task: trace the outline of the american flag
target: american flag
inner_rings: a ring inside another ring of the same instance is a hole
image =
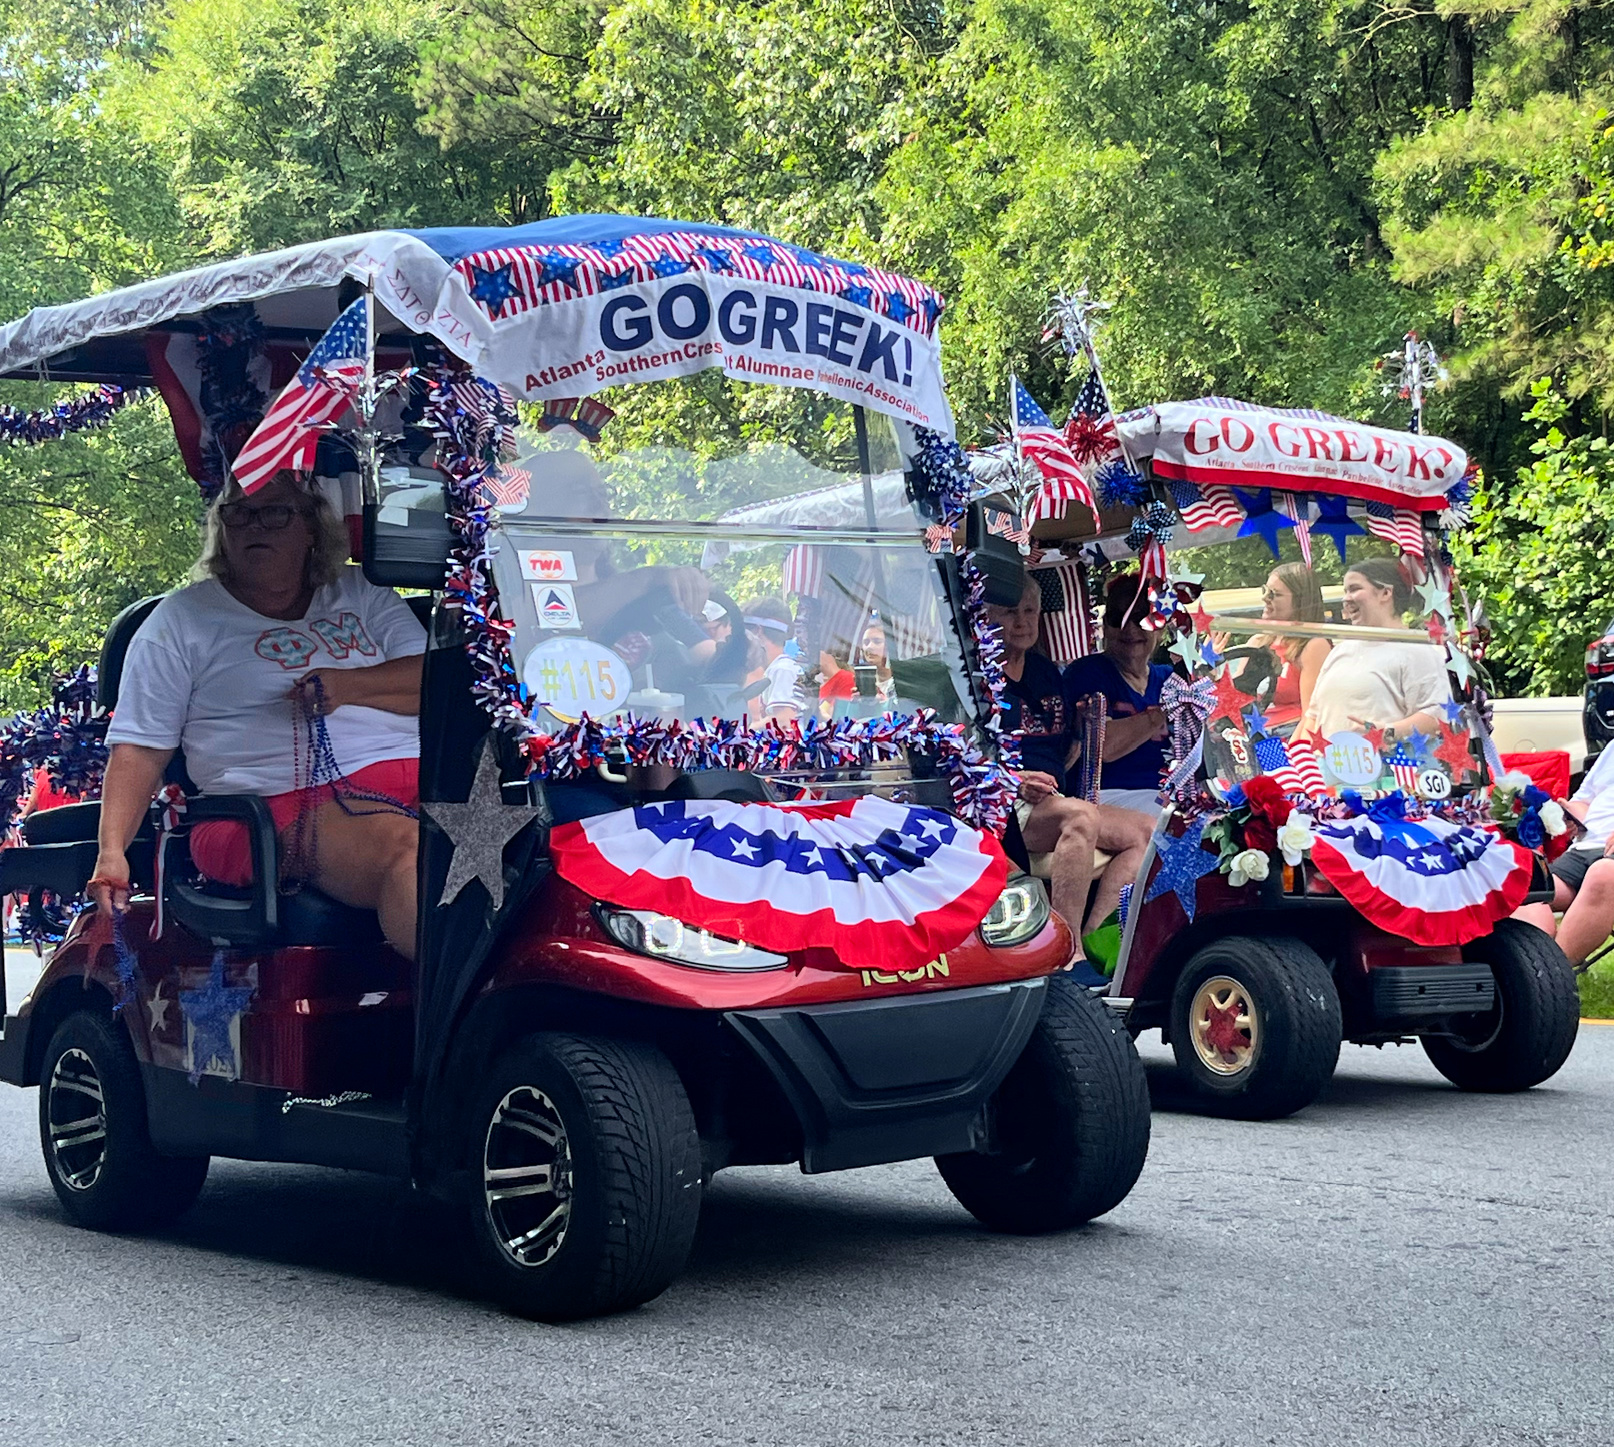
[[[1279,510],[1285,513],[1294,520],[1294,530],[1303,560],[1307,567],[1312,566],[1312,551],[1309,527],[1307,503],[1293,493],[1282,493],[1279,498]]]
[[[1262,766],[1264,771],[1288,793],[1299,793],[1316,797],[1326,794],[1326,786],[1313,742],[1309,736],[1298,735],[1280,745],[1288,761],[1275,767]],[[1257,750],[1266,740],[1259,740]]]
[[[794,593],[799,597],[819,597],[823,579],[823,553],[814,545],[797,545],[790,549],[784,561],[782,573],[782,590],[787,595]]]
[[[1403,743],[1398,741],[1395,747],[1385,758],[1397,786],[1407,796],[1416,796],[1418,776],[1423,766],[1418,756]]]
[[[531,474],[528,470],[512,466],[504,466],[492,477],[484,480],[483,489],[484,499],[489,505],[504,508],[511,508],[524,506],[530,494]]]
[[[278,396],[238,454],[231,469],[235,479],[245,493],[256,491],[283,469],[311,471],[321,432],[320,425],[341,414],[350,404],[354,389],[364,376],[369,341],[367,311],[370,299],[366,294],[346,309],[318,342],[296,374]]]
[[[1030,528],[1011,512],[982,506],[982,517],[986,532],[990,535],[1000,536],[1017,545],[1029,544]]]
[[[1081,466],[1092,466],[1121,455],[1113,417],[1106,394],[1096,371],[1090,371],[1074,402],[1064,429],[1064,439],[1072,455]]]
[[[1090,608],[1081,564],[1072,560],[1034,571],[1031,575],[1041,592],[1043,643],[1052,661],[1061,666],[1093,652],[1090,623]]]
[[[1091,490],[1063,437],[1016,377],[1010,376],[1010,398],[1013,435],[1021,455],[1033,463],[1043,480],[1030,514],[1031,521],[1062,516],[1069,502],[1080,501],[1097,515]]]
[[[1173,499],[1185,526],[1192,532],[1214,527],[1237,527],[1244,519],[1243,511],[1238,507],[1230,488],[1210,483],[1202,489],[1189,479],[1172,479],[1169,483]]]
[[[1365,503],[1362,521],[1368,532],[1394,544],[1404,552],[1420,558],[1424,557],[1424,539],[1420,512],[1413,509],[1393,507],[1389,504],[1369,500]]]

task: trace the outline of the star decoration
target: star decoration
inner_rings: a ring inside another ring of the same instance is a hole
[[[189,1029],[191,1066],[187,1077],[194,1086],[208,1067],[217,1064],[229,1080],[239,1079],[239,1063],[231,1028],[254,994],[252,986],[226,986],[224,978],[224,953],[219,949],[213,956],[207,983],[199,989],[179,992],[179,1007]]]
[[[470,289],[471,297],[485,306],[493,317],[499,317],[506,303],[522,295],[512,276],[514,263],[510,262],[498,268],[483,268],[472,265],[473,283]]]
[[[1441,709],[1447,723],[1456,729],[1465,723],[1466,715],[1466,705],[1458,701],[1452,700],[1442,704]]]
[[[1362,735],[1368,742],[1375,752],[1382,755],[1384,751],[1384,743],[1385,729],[1377,727],[1370,727],[1362,731]]]
[[[1465,773],[1475,768],[1470,748],[1470,737],[1467,732],[1454,729],[1443,722],[1438,743],[1433,751],[1433,757],[1446,766],[1454,781],[1460,783]]]
[[[151,1032],[155,1034],[165,1029],[168,1009],[173,1002],[163,997],[162,992],[164,981],[159,981],[148,1004]]]
[[[609,258],[613,258],[621,254],[626,244],[623,240],[613,239],[592,243],[592,249]]]
[[[767,268],[779,264],[779,258],[771,246],[764,242],[755,242],[742,247],[743,254],[761,267]]]
[[[922,299],[921,306],[927,329],[933,329],[937,323],[943,310],[943,304],[934,297],[927,296]]]
[[[1456,676],[1460,684],[1466,687],[1474,676],[1474,667],[1465,652],[1448,642],[1447,650],[1448,658],[1447,666],[1449,671]]]
[[[1343,498],[1317,494],[1315,500],[1320,510],[1320,517],[1308,525],[1312,534],[1321,533],[1332,539],[1343,564],[1346,554],[1346,538],[1352,534],[1365,535],[1363,528],[1349,517],[1347,501]]]
[[[558,282],[572,289],[576,289],[576,273],[581,263],[576,259],[557,254],[543,256],[538,281],[541,286]]]
[[[1239,537],[1259,535],[1270,549],[1274,557],[1279,557],[1278,536],[1286,529],[1294,529],[1295,520],[1274,509],[1272,490],[1263,488],[1251,493],[1235,487],[1233,491],[1247,514],[1237,533]]]
[[[651,262],[651,269],[658,277],[668,277],[681,274],[691,269],[690,263],[670,255],[663,254],[658,256]]]
[[[732,855],[736,858],[743,858],[749,861],[755,858],[758,852],[757,847],[747,839],[741,838],[732,841]]]
[[[859,276],[868,275],[868,268],[861,264],[853,262],[840,262],[839,265],[840,269],[849,275]]]
[[[704,259],[711,270],[723,272],[732,272],[735,268],[735,259],[729,251],[716,247],[702,247],[697,249],[697,254]]]
[[[1266,717],[1261,711],[1258,703],[1253,702],[1244,710],[1244,717],[1247,721],[1248,731],[1252,733],[1265,733],[1269,724]]]
[[[1189,921],[1195,918],[1197,883],[1200,878],[1217,870],[1219,861],[1217,856],[1207,852],[1200,845],[1206,820],[1201,818],[1193,821],[1183,835],[1175,839],[1162,835],[1157,844],[1161,867],[1150,884],[1145,896],[1146,903],[1169,891],[1176,895]]]
[[[1435,573],[1432,571],[1414,590],[1419,600],[1420,613],[1451,618],[1450,594],[1442,585]]]
[[[840,296],[852,304],[864,308],[868,308],[872,302],[873,294],[872,289],[866,286],[853,284],[847,286],[841,291]]]
[[[422,813],[448,836],[454,848],[437,907],[448,905],[474,879],[482,883],[496,912],[504,904],[504,851],[510,840],[546,811],[535,805],[506,806],[501,798],[498,761],[490,740],[485,739],[468,798],[463,802],[434,802],[422,805]]]
[[[1206,637],[1200,647],[1199,652],[1200,661],[1207,666],[1213,667],[1221,661],[1223,655],[1216,650],[1209,637]]]
[[[1173,589],[1186,588],[1196,590],[1202,589],[1207,574],[1179,571],[1174,566],[1168,574],[1167,582]]]
[[[1194,634],[1182,633],[1170,647],[1168,651],[1181,660],[1191,676],[1202,661],[1200,650]]]
[[[802,863],[811,868],[819,867],[822,863],[823,857],[822,849],[815,843],[799,856]]]
[[[899,324],[904,324],[915,315],[915,310],[897,291],[892,291],[885,296],[887,314],[891,320]]]
[[[1194,630],[1199,633],[1207,633],[1211,630],[1214,620],[1213,616],[1207,612],[1201,603],[1191,616]]]
[[[635,280],[636,274],[634,266],[630,265],[619,273],[611,273],[601,272],[597,273],[596,282],[601,291],[608,291],[617,289]]]
[[[1414,728],[1406,738],[1398,741],[1401,747],[1421,766],[1426,766],[1431,762],[1434,737]]]
[[[1432,642],[1438,645],[1444,642],[1448,633],[1445,620],[1439,612],[1431,612],[1428,617],[1427,624],[1427,633]]]
[[[1224,667],[1216,677],[1214,684],[1216,701],[1209,716],[1210,721],[1223,717],[1239,720],[1248,696],[1238,690],[1228,669]]]

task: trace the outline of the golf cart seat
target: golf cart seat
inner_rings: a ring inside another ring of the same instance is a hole
[[[187,825],[210,820],[233,820],[247,827],[254,883],[240,889],[205,880],[190,860],[183,829],[169,841],[162,871],[163,904],[166,916],[213,945],[246,948],[330,945],[354,946],[382,941],[381,929],[373,911],[351,908],[308,886],[288,895],[278,888],[279,859],[274,823],[264,799],[254,795],[197,796],[179,751],[166,771],[169,781],[179,783],[189,796],[184,820]],[[108,629],[98,672],[97,699],[103,707],[114,708],[130,641],[161,600],[160,596],[141,600],[121,612]],[[39,817],[38,830],[55,836],[64,830],[93,842],[99,823],[99,803],[68,806]],[[430,596],[406,599],[424,625],[429,621]]]

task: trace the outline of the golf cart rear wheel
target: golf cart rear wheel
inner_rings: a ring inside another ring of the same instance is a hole
[[[193,1204],[207,1177],[209,1157],[175,1157],[158,1154],[149,1139],[144,1092],[134,1051],[122,1024],[109,1014],[84,1010],[68,1016],[55,1031],[43,1058],[39,1089],[40,1136],[47,1171],[58,1198],[76,1225],[114,1232],[152,1228],[177,1217]]]
[[[537,1034],[517,1042],[500,1056],[475,1093],[467,1138],[470,1231],[481,1280],[488,1293],[522,1315],[552,1322],[605,1314],[639,1305],[661,1293],[682,1269],[693,1241],[701,1203],[701,1147],[683,1083],[662,1052],[646,1044],[563,1034]]]
[[[1209,1113],[1240,1119],[1276,1119],[1292,1114],[1314,1101],[1332,1077],[1342,1038],[1341,1006],[1333,979],[1318,954],[1299,939],[1229,936],[1203,947],[1190,958],[1177,979],[1170,1011],[1170,1038],[1179,1073]]]
[[[1568,1058],[1578,1033],[1579,997],[1573,969],[1556,942],[1534,926],[1506,918],[1498,922],[1490,935],[1464,946],[1463,959],[1490,964],[1496,983],[1496,1005],[1486,1014],[1457,1018],[1452,1036],[1424,1036],[1421,1043],[1431,1062],[1447,1079],[1464,1090],[1507,1094],[1533,1087],[1555,1074]]]
[[[937,1168],[957,1200],[982,1224],[995,1230],[1028,1235],[1071,1227],[1110,1211],[1128,1195],[1143,1168],[1150,1137],[1150,1103],[1144,1070],[1130,1038],[1108,1009],[1086,990],[1058,977],[1050,981],[1041,1017],[1022,1054],[990,1102],[990,1150],[936,1157]]]

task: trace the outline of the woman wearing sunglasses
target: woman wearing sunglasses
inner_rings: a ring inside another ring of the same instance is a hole
[[[420,681],[425,638],[421,624],[395,592],[369,584],[348,560],[349,536],[329,504],[287,471],[247,498],[230,484],[206,513],[204,545],[191,585],[164,598],[130,642],[108,740],[110,754],[103,787],[99,858],[88,891],[101,909],[122,908],[130,892],[126,850],[177,749],[183,748],[187,770],[202,793],[264,795],[281,841],[281,872],[354,907],[375,909],[391,946],[413,959],[415,934]],[[246,828],[232,821],[198,823],[189,834],[193,863],[221,884],[249,884],[252,870]]]

